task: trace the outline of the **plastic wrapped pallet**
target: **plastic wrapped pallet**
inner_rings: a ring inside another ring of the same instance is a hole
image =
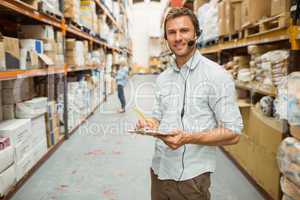
[[[294,138],[290,137],[287,137],[289,138],[284,139],[280,145],[277,155],[277,159],[280,171],[290,180],[299,187],[300,187],[300,160],[299,156],[300,152],[300,141]]]
[[[200,42],[205,42],[209,40],[217,38],[219,35],[219,31],[218,12],[218,5],[217,0],[213,0],[208,3],[204,4],[203,6],[198,9],[197,13],[197,17],[199,22],[199,26],[200,26],[203,32],[200,38]]]
[[[32,167],[34,164],[33,162],[32,151],[26,154],[22,160],[15,163],[16,167],[16,175],[17,181],[20,181],[25,175]]]
[[[38,97],[40,98],[35,98],[31,100],[16,104],[16,118],[22,119],[27,118],[34,118],[42,114],[47,112],[47,97]]]
[[[281,188],[284,194],[285,194],[289,197],[294,200],[299,199],[300,199],[300,187],[296,185],[287,178],[288,177],[283,176],[282,178],[281,176],[281,180],[280,182]]]
[[[41,10],[46,13],[50,13],[55,14],[59,16],[62,16],[62,14],[60,10],[60,3],[59,1],[61,0],[42,0],[42,2],[41,0],[39,4],[40,10]]]
[[[84,26],[90,30],[93,30],[93,24],[94,18],[96,15],[96,8],[95,1],[93,0],[81,0],[80,3],[80,23]]]
[[[64,17],[69,18],[75,22],[79,23],[80,21],[80,0],[64,0]]]
[[[0,197],[6,195],[11,187],[16,183],[16,178],[15,165],[11,165],[10,167],[1,173],[0,174]]]
[[[0,173],[1,173],[6,169],[12,164],[13,164],[14,160],[14,150],[12,146],[9,146],[2,150],[0,150]]]

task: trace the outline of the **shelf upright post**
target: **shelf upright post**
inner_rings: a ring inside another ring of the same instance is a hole
[[[67,139],[69,138],[68,121],[68,76],[67,78],[68,72],[68,66],[65,60],[64,65],[64,91],[64,101],[63,99],[64,105],[64,112],[63,116],[64,120],[64,135],[65,139]],[[67,26],[65,22],[65,18],[63,18],[62,21],[61,27],[63,38],[63,51],[65,56],[66,54],[66,46],[65,48],[66,42],[66,36]],[[62,8],[64,11],[64,4],[62,1]]]

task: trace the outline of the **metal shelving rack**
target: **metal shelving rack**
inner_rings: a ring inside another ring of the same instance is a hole
[[[69,135],[73,133],[95,112],[102,102],[106,100],[106,93],[104,99],[99,102],[95,109],[83,119],[81,119],[80,123],[69,131],[68,128],[68,109],[67,111],[68,103],[67,78],[69,73],[74,72],[79,72],[88,70],[103,69],[105,70],[105,66],[101,65],[70,66],[65,63],[63,66],[53,66],[41,69],[21,70],[14,70],[0,71],[0,81],[24,78],[44,76],[55,75],[59,75],[63,77],[64,87],[64,136],[61,137],[58,143],[49,148],[48,151],[16,185],[10,190],[6,196],[0,199],[5,200],[10,199],[14,194],[26,181],[55,151],[63,143],[65,139],[68,139]],[[87,40],[91,45],[95,44],[104,49],[105,53],[110,52],[126,53],[129,56],[133,55],[131,49],[125,48],[120,49],[120,48],[109,46],[107,43],[100,40],[98,38],[83,31],[71,24],[66,24],[64,17],[60,19],[54,16],[45,14],[38,11],[30,5],[19,0],[0,0],[0,8],[4,8],[9,10],[19,16],[25,17],[37,23],[50,25],[62,32],[64,42],[67,36],[71,35],[81,39]],[[119,32],[123,34],[124,30],[104,4],[99,0],[94,0],[97,7],[101,9],[104,14],[107,15],[108,19]]]
[[[300,9],[299,0],[297,9],[298,15],[295,15],[290,18],[288,26],[268,32],[257,34],[247,38],[235,39],[227,41],[220,41],[217,43],[210,46],[203,47],[199,49],[202,54],[206,56],[215,56],[220,64],[222,60],[222,56],[227,53],[231,53],[236,50],[244,48],[247,48],[248,45],[256,45],[276,43],[288,43],[290,46],[290,54],[288,66],[288,74],[289,74],[295,71],[300,71],[300,22],[299,15]],[[260,86],[253,82],[247,84],[237,81],[235,82],[236,88],[244,90],[249,91],[252,99],[254,94],[262,95],[266,95],[274,97],[278,96],[276,91],[263,90]],[[230,158],[245,175],[257,188],[267,199],[272,199],[270,195],[263,189],[257,183],[240,164],[230,153],[225,150],[225,148],[221,147],[222,151]],[[289,135],[289,123],[285,120],[283,120],[279,123],[283,126],[282,133],[282,140]]]

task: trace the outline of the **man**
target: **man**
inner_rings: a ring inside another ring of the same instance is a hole
[[[210,185],[210,173],[215,172],[216,158],[216,146],[236,144],[239,140],[239,136],[243,127],[242,120],[235,96],[235,88],[234,83],[230,75],[221,67],[217,64],[207,59],[201,55],[195,46],[196,39],[200,36],[200,30],[196,16],[189,10],[185,8],[172,8],[166,16],[164,24],[165,38],[170,49],[175,54],[175,62],[156,79],[155,102],[152,118],[145,120],[140,119],[137,124],[137,128],[148,128],[157,129],[162,132],[171,132],[174,136],[159,136],[156,142],[151,171],[151,192],[152,200],[210,200],[210,195],[209,189]]]
[[[117,111],[120,113],[124,113],[125,111],[126,101],[124,93],[124,88],[127,82],[128,76],[128,68],[127,68],[125,63],[122,63],[120,66],[120,68],[117,73],[116,77],[117,87],[118,97],[120,101],[121,105],[121,108]]]

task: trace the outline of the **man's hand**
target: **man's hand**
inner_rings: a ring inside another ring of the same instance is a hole
[[[136,126],[136,129],[140,129],[147,128],[151,129],[156,130],[158,129],[159,123],[156,119],[152,118],[149,118],[145,119],[139,119]]]
[[[173,130],[171,133],[175,135],[158,136],[156,137],[160,139],[164,142],[164,143],[172,149],[175,150],[182,146],[183,145],[187,143],[186,139],[187,134],[181,130],[175,129],[177,130]]]

